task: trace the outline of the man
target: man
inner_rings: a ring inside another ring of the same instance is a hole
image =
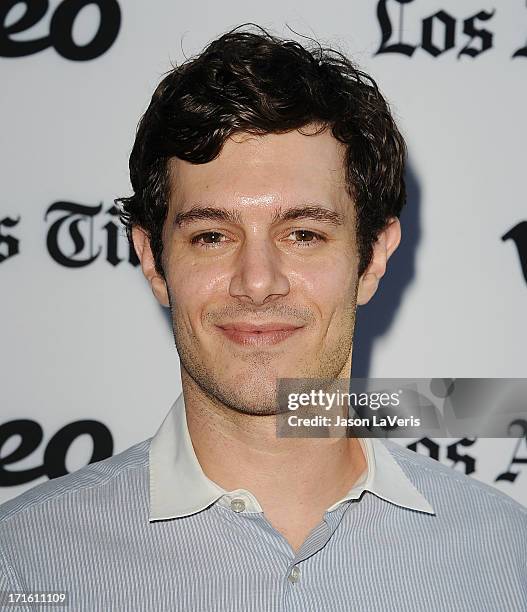
[[[39,486],[3,506],[0,516],[1,588],[11,592],[64,591],[73,610],[275,611],[422,610],[527,610],[527,510],[504,494],[389,441],[344,437],[277,437],[277,381],[282,378],[349,379],[356,306],[369,302],[400,239],[399,215],[405,199],[404,176],[405,144],[374,81],[341,55],[328,49],[311,50],[261,31],[235,30],[213,41],[202,54],[173,69],[159,85],[141,121],[130,160],[133,196],[123,199],[122,217],[157,301],[170,309],[183,389],[156,435],[115,456]]]

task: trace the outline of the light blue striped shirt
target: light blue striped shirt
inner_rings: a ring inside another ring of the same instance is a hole
[[[14,592],[67,591],[69,606],[4,608],[23,610],[136,611],[227,612],[460,611],[527,611],[527,509],[501,492],[388,440],[361,439],[368,469],[345,497],[331,506],[297,552],[266,518],[255,496],[248,490],[225,491],[205,476],[194,453],[186,422],[183,396],[178,397],[156,435],[111,458],[90,465],[74,473],[37,486],[0,507],[0,590]]]

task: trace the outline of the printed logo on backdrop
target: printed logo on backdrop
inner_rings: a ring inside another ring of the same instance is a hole
[[[48,35],[32,38],[17,39],[17,35],[26,32],[45,18],[50,10],[49,0],[3,0],[0,4],[0,56],[14,58],[32,55],[51,47],[63,58],[74,61],[86,61],[95,59],[105,53],[114,43],[120,30],[121,20],[121,12],[117,0],[63,0],[52,12]],[[75,40],[73,31],[83,9],[92,5],[98,9],[99,19],[97,28],[90,41],[79,45]]]
[[[99,258],[104,248],[105,258],[108,263],[115,266],[125,260],[134,267],[140,265],[136,254],[122,234],[122,227],[117,219],[120,210],[113,204],[104,212],[102,202],[98,205],[86,205],[64,201],[59,201],[52,204],[47,210],[44,218],[57,217],[49,226],[46,240],[47,250],[54,261],[67,268],[79,268],[89,265]]]
[[[468,476],[476,474],[477,460],[473,455],[462,452],[460,447],[471,447],[476,443],[477,439],[463,438],[448,444],[441,444],[429,438],[425,437],[407,445],[407,448],[421,454],[424,454],[442,463],[449,465],[455,469],[459,469]],[[522,444],[527,452],[527,436],[518,439],[514,446],[510,456],[509,461],[504,470],[495,476],[494,482],[504,481],[514,483],[521,472],[516,466],[523,465],[527,465],[527,453],[523,457],[520,453]]]
[[[42,464],[27,468],[9,469],[8,466],[31,456],[41,445],[43,438],[43,428],[37,421],[26,419],[20,419],[7,422],[0,426],[0,487],[11,487],[31,482],[43,476],[53,479],[69,473],[66,464],[67,455],[70,448],[77,439],[83,436],[90,436],[92,443],[92,451],[89,463],[96,462],[111,456],[113,452],[113,437],[108,428],[101,422],[94,420],[80,420],[67,424],[54,434],[45,446]],[[4,449],[12,438],[18,438],[18,443],[10,453],[4,455]]]
[[[509,231],[502,236],[502,241],[512,240],[517,248],[521,268],[526,284],[527,282],[527,221],[522,221],[509,230]]]
[[[0,263],[18,254],[19,252],[19,240],[14,236],[10,234],[4,234],[3,228],[11,228],[16,226],[20,220],[20,216],[17,218],[5,217],[0,220]]]
[[[381,32],[381,43],[374,55],[390,53],[412,57],[416,49],[420,48],[435,59],[452,50],[457,49],[456,59],[466,56],[475,58],[494,47],[494,39],[493,22],[496,15],[496,9],[479,11],[473,15],[465,16],[454,15],[444,10],[438,10],[431,14],[427,14],[427,2],[422,0],[379,0],[377,7],[377,17]],[[527,44],[512,50],[511,58],[527,57]],[[415,10],[409,18],[406,9],[410,5],[421,13],[416,19]],[[419,34],[412,39],[407,33],[417,27]]]

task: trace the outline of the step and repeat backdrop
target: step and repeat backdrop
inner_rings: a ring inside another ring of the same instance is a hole
[[[127,165],[137,122],[162,74],[222,33],[245,22],[257,23],[280,35],[300,40],[305,35],[344,51],[376,79],[389,102],[409,145],[408,205],[402,217],[403,240],[373,301],[359,310],[353,358],[353,376],[432,378],[523,378],[527,376],[527,196],[525,188],[527,128],[527,6],[525,0],[327,0],[323,2],[288,0],[202,2],[118,0],[3,0],[0,4],[1,135],[0,266],[1,391],[0,418],[0,503],[30,487],[116,453],[154,433],[181,389],[179,365],[167,311],[158,306],[119,225],[113,198],[130,194]],[[496,487],[527,506],[527,439],[523,438],[404,439],[397,442]]]

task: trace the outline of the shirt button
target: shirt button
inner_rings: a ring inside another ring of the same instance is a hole
[[[294,566],[288,576],[289,581],[293,583],[295,583],[299,580],[300,576],[300,569],[298,566]]]
[[[231,509],[236,512],[242,512],[245,510],[246,506],[244,499],[236,498],[231,501]]]

